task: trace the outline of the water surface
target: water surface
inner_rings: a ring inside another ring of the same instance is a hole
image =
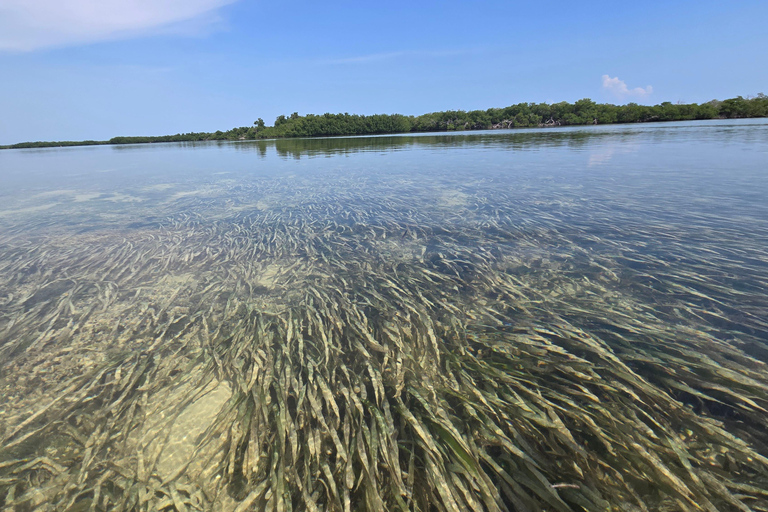
[[[308,509],[347,510],[360,508],[560,510],[768,509],[768,437],[763,431],[768,405],[768,122],[747,120],[253,142],[158,144],[1,151],[0,159],[0,505],[60,509]]]

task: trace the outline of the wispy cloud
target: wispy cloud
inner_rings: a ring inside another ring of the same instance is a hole
[[[638,87],[630,89],[625,82],[617,77],[612,78],[607,74],[602,76],[603,89],[607,91],[618,98],[622,99],[632,97],[637,97],[641,98],[652,94],[653,90],[652,86],[648,85],[646,88]]]
[[[46,47],[61,46],[132,37],[160,32],[166,32],[176,26],[178,32],[185,32],[182,25],[189,25],[201,30],[220,20],[215,10],[238,0],[1,0],[0,5],[0,51],[29,51]]]
[[[387,52],[377,53],[347,57],[315,60],[315,64],[326,65],[351,64],[361,64],[378,61],[398,58],[415,57],[447,57],[460,55],[470,53],[477,49],[458,49],[454,50],[414,50]]]
[[[388,59],[400,57],[407,54],[407,52],[399,51],[397,52],[392,52],[371,54],[333,59],[327,59],[316,61],[321,64],[348,64],[363,63]]]

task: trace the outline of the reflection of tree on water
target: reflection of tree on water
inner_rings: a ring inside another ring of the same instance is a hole
[[[265,141],[245,141],[237,143],[234,147],[241,151],[258,151],[261,157],[265,157],[269,148],[274,148],[279,156],[294,158],[351,154],[361,152],[389,152],[417,148],[445,149],[467,147],[486,147],[503,150],[527,150],[539,148],[556,147],[578,148],[596,139],[608,137],[617,137],[617,133],[591,133],[581,130],[580,131],[509,133],[430,135],[419,135],[323,138],[291,139],[280,139]]]

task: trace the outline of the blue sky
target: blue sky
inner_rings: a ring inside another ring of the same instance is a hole
[[[764,1],[646,1],[642,2],[504,1],[445,1],[333,2],[237,0],[0,0],[0,144],[31,140],[104,139],[119,135],[156,135],[192,131],[212,131],[250,124],[260,116],[270,125],[278,114],[339,112],[416,114],[447,109],[482,109],[522,102],[574,101],[585,97],[615,103],[701,102],[768,91],[768,3]]]

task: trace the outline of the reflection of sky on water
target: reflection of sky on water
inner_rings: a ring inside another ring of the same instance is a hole
[[[640,150],[639,144],[630,141],[623,144],[616,142],[609,142],[604,146],[590,151],[588,163],[588,167],[592,167],[606,164],[612,160],[615,155],[625,155],[634,153]]]

